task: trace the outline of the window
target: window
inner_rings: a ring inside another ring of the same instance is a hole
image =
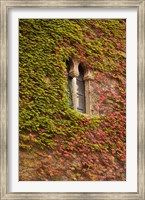
[[[77,110],[82,113],[91,114],[92,114],[91,105],[91,101],[90,86],[90,82],[93,78],[92,71],[86,67],[78,60],[79,59],[74,58],[69,61],[66,62],[68,73],[68,85],[67,83],[68,93],[69,105],[75,110]]]
[[[85,109],[86,111],[85,106],[85,86],[83,78],[84,78],[84,73],[82,68],[80,64],[79,66],[79,76],[76,78],[77,80],[76,84],[77,88],[77,110],[82,113],[85,113]]]

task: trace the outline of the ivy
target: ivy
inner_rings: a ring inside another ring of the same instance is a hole
[[[20,19],[19,24],[19,118],[20,150],[26,151],[31,149],[38,159],[45,157],[41,164],[36,163],[35,171],[37,175],[31,179],[48,180],[62,180],[64,176],[68,180],[125,180],[125,175],[126,135],[126,62],[125,54],[126,52],[125,20],[121,19],[69,19]],[[90,117],[79,113],[69,107],[69,100],[67,94],[67,70],[66,61],[73,56],[78,58],[85,63],[87,67],[93,69],[95,75],[93,97],[95,100],[95,106],[99,111],[99,115]],[[109,80],[114,80],[116,84],[113,89],[111,89]],[[66,162],[66,166],[63,166],[63,162]],[[44,159],[49,156],[48,161]],[[21,175],[22,180],[26,178]],[[55,167],[52,163],[56,163]],[[43,148],[43,153],[40,152]]]

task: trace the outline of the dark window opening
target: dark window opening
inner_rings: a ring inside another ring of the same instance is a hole
[[[76,82],[77,88],[77,110],[82,113],[85,113],[86,112],[85,103],[85,84],[83,79],[84,75],[84,72],[82,67],[81,66],[80,64],[79,66],[79,76],[77,78],[77,84]]]

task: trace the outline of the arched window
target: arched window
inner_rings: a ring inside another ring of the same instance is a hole
[[[68,86],[67,84],[68,92],[68,98],[70,107],[71,107],[75,110],[77,110],[82,113],[91,114],[92,114],[91,105],[90,85],[90,81],[93,80],[93,76],[92,71],[85,66],[76,58],[73,58],[66,62],[66,63],[68,71]]]
[[[85,113],[86,110],[85,105],[85,84],[83,79],[84,77],[84,72],[82,67],[81,66],[80,64],[79,66],[79,76],[76,77],[77,81],[76,80],[77,92],[77,110],[82,113]]]

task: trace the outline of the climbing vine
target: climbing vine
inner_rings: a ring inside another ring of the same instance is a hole
[[[126,55],[125,53],[126,49],[125,20],[121,19],[50,19],[21,19],[19,23],[19,116],[20,150],[24,151],[36,149],[35,154],[42,159],[42,162],[36,163],[35,168],[37,176],[31,178],[34,180],[62,180],[64,176],[68,180],[125,180],[126,146]],[[66,61],[72,57],[76,57],[89,68],[94,71],[93,92],[94,108],[99,113],[92,117],[85,115],[79,113],[70,108],[67,93],[67,70]],[[25,179],[21,173],[21,180]],[[66,162],[66,166],[64,166],[63,162]],[[53,162],[58,163],[54,166]],[[110,80],[114,81],[113,85]]]

